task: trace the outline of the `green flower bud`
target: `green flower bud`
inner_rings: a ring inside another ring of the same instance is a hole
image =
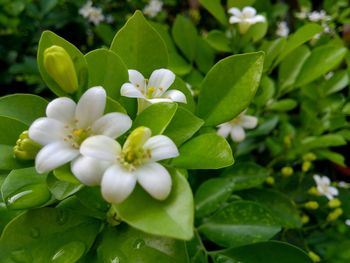
[[[78,82],[76,73],[74,65],[72,60],[70,56],[65,49],[59,46],[54,45],[44,50],[44,59],[43,63],[47,72],[60,87],[64,91],[68,93],[74,93],[78,88]]]
[[[305,172],[309,171],[312,165],[313,164],[309,161],[304,161],[302,164],[302,171]]]
[[[303,156],[303,160],[305,161],[307,161],[311,162],[316,160],[316,155],[314,153],[310,152],[308,153],[304,155]]]
[[[23,131],[20,135],[14,147],[14,155],[17,159],[22,160],[34,160],[36,156],[36,155],[41,148],[41,146],[29,138],[28,133],[28,131]]]
[[[310,257],[312,261],[316,263],[321,261],[321,258],[315,253],[311,251],[309,251],[308,254],[309,258]]]
[[[302,224],[307,224],[310,220],[309,216],[308,216],[305,214],[304,213],[301,217],[301,220]]]
[[[328,207],[331,208],[336,208],[341,206],[341,201],[338,199],[337,198],[330,200],[328,203]]]
[[[304,207],[308,209],[315,210],[319,208],[319,206],[318,202],[314,201],[310,201],[306,203],[305,202]]]
[[[275,184],[275,180],[274,177],[270,176],[268,176],[265,181],[266,183],[270,185],[274,185]]]
[[[338,219],[343,213],[343,210],[340,208],[336,208],[336,209],[329,213],[327,219],[328,222],[334,221]]]
[[[292,167],[286,166],[287,167],[283,167],[281,170],[281,173],[284,177],[288,177],[292,175],[294,172]]]

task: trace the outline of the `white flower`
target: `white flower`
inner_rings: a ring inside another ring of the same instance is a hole
[[[109,113],[103,116],[106,102],[106,91],[101,87],[94,87],[87,90],[81,97],[77,104],[71,99],[66,97],[58,98],[49,103],[46,109],[46,117],[39,118],[33,122],[29,129],[29,137],[36,142],[44,146],[37,155],[35,161],[36,170],[40,173],[48,172],[56,168],[77,158],[80,154],[79,149],[82,142],[87,138],[91,136],[100,134],[114,138],[118,137],[130,128],[132,121],[127,115],[120,113]]]
[[[345,224],[348,226],[350,226],[350,219],[346,219]]]
[[[105,18],[102,12],[102,10],[101,8],[93,7],[92,5],[92,1],[87,1],[86,4],[79,9],[79,14],[86,18],[96,26],[97,25],[101,22],[105,20]]]
[[[350,188],[350,184],[346,182],[343,181],[339,181],[338,183],[338,187],[343,188],[347,188],[345,189]]]
[[[327,81],[328,80],[334,76],[334,72],[332,71],[331,71],[327,73],[324,77]]]
[[[325,11],[323,10],[319,11],[318,13],[318,11],[314,11],[308,14],[308,19],[313,22],[326,21],[332,20],[331,19],[331,17],[327,15]]]
[[[260,15],[256,15],[256,11],[257,10],[252,7],[248,6],[246,8],[245,6],[241,12],[238,8],[233,7],[229,9],[228,12],[232,15],[229,19],[229,23],[232,24],[238,23],[240,33],[243,34],[250,28],[250,26],[256,23],[265,22],[266,20],[264,16]]]
[[[229,122],[228,122],[218,125],[218,129],[217,133],[222,136],[226,138],[230,134],[232,140],[236,142],[240,142],[244,140],[246,136],[244,129],[254,129],[257,125],[258,119],[254,116],[244,115],[245,111],[244,111],[237,117]]]
[[[314,175],[313,177],[315,181],[317,188],[319,194],[325,196],[330,200],[334,198],[334,197],[338,195],[338,190],[337,188],[330,185],[331,183],[330,179],[328,177],[324,176]]]
[[[286,22],[284,21],[282,21],[277,24],[277,26],[276,35],[282,37],[287,37],[289,33],[289,28]]]
[[[150,17],[154,17],[162,10],[163,2],[158,0],[150,0],[150,2],[144,7],[143,12],[146,15]]]
[[[149,80],[145,79],[143,75],[139,72],[135,70],[128,70],[130,83],[126,83],[122,85],[121,90],[121,95],[127,97],[138,98],[146,101],[150,103],[167,102],[177,102],[186,103],[186,97],[181,91],[177,90],[167,90],[171,86],[175,79],[175,74],[167,69],[158,69],[153,71],[151,75]]]
[[[145,127],[139,127],[130,134],[123,147],[116,141],[106,136],[100,135],[86,139],[81,146],[80,151],[85,156],[110,163],[109,167],[105,171],[105,167],[96,167],[95,163],[87,164],[96,171],[96,181],[102,177],[101,184],[101,189],[103,197],[110,203],[121,203],[131,194],[137,182],[153,197],[159,200],[163,200],[167,198],[171,190],[172,181],[169,172],[160,164],[156,161],[175,157],[179,155],[176,145],[167,137],[163,135],[158,135],[151,137],[151,130]],[[72,168],[80,178],[85,177],[86,164],[75,163]],[[88,180],[91,180],[88,174]]]

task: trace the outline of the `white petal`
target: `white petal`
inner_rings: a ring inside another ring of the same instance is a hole
[[[337,188],[330,186],[329,188],[328,186],[328,191],[331,195],[336,196],[340,193],[339,192]]]
[[[317,185],[321,184],[321,180],[322,181],[320,176],[316,174],[313,176],[313,177],[315,181],[315,182]]]
[[[231,132],[231,136],[232,140],[236,142],[240,142],[244,140],[245,138],[245,133],[244,129],[240,126],[239,125],[235,125],[233,126],[232,127]]]
[[[145,98],[145,97],[139,89],[134,86],[135,85],[128,83],[126,83],[122,85],[120,92],[122,96],[134,98]]]
[[[69,162],[78,156],[79,156],[79,151],[64,142],[54,142],[43,147],[36,156],[35,163],[36,170],[40,173],[48,172]]]
[[[242,20],[239,18],[235,16],[231,16],[229,19],[229,23],[231,24],[240,23]]]
[[[151,75],[148,83],[148,87],[153,87],[157,89],[153,92],[153,97],[159,97],[171,86],[175,79],[175,74],[171,71],[167,69],[159,69],[154,71]]]
[[[46,113],[47,117],[61,121],[63,123],[67,123],[67,124],[73,121],[75,116],[76,103],[71,99],[70,98],[62,97],[63,98],[58,98],[54,100],[49,103],[46,109]]]
[[[241,16],[241,12],[240,9],[233,7],[229,9],[228,12],[229,13],[233,15],[234,16],[239,17]]]
[[[252,7],[248,6],[246,7],[244,7],[242,11],[242,13],[245,17],[250,18],[255,16],[256,14],[256,9]]]
[[[101,183],[101,188],[102,194],[105,199],[106,200],[111,203],[120,203],[126,199],[132,192],[135,186],[136,182],[136,176],[130,172],[115,164],[106,170],[103,176]]]
[[[258,120],[255,116],[244,115],[246,116],[242,116],[240,120],[240,125],[244,128],[250,129],[254,129],[257,126]]]
[[[233,126],[228,123],[223,123],[218,126],[219,130],[218,128],[217,133],[218,134],[224,137],[225,138],[227,138],[231,131],[232,127]]]
[[[166,136],[162,135],[156,135],[147,140],[143,147],[145,149],[150,150],[151,154],[151,159],[149,160],[156,161],[166,159],[173,158],[179,155],[178,149],[172,140]]]
[[[250,23],[254,24],[257,23],[264,22],[266,21],[265,17],[261,15],[258,15],[249,19]]]
[[[167,198],[171,190],[172,182],[171,177],[168,171],[161,165],[157,163],[148,163],[143,165],[136,169],[134,173],[137,175],[137,179],[140,184],[150,195],[156,199],[163,200]]]
[[[112,162],[115,162],[121,150],[121,147],[118,142],[113,139],[103,135],[96,135],[98,136],[93,136],[88,138],[84,140],[80,147],[80,151],[82,155],[94,158],[101,160]]]
[[[143,75],[139,72],[131,69],[132,70],[128,70],[129,80],[131,83],[132,84],[140,90],[143,90],[145,86],[145,79]]]
[[[164,102],[174,102],[170,99],[166,98],[154,98],[152,99],[146,99],[146,101],[152,104],[154,104]]]
[[[64,137],[67,135],[67,131],[69,131],[65,128],[65,124],[61,122],[54,119],[48,118],[43,117],[38,119],[33,122],[29,129],[29,137],[36,142],[40,144],[44,145],[57,141],[63,141]]]
[[[94,87],[87,90],[81,97],[77,105],[76,112],[75,116],[77,120],[77,126],[81,128],[86,128],[92,125],[93,122],[102,116],[105,108],[106,100],[106,94],[105,90],[101,87]]]
[[[93,130],[94,134],[98,134],[105,135],[112,138],[116,138],[123,134],[124,133],[129,129],[130,129],[132,125],[132,121],[128,115],[122,113],[112,112],[114,113],[109,113],[103,116],[93,123],[92,128],[92,132]]]
[[[330,200],[334,199],[334,197],[331,193],[327,192],[323,194],[328,198],[326,199]]]
[[[113,165],[109,162],[107,162],[84,156],[80,156],[75,160],[71,163],[71,169],[73,173],[77,178],[80,181],[85,185],[91,186],[100,185],[102,177],[107,168]]]
[[[330,180],[327,176],[323,176],[319,179],[321,180],[321,184],[326,185],[330,185],[331,181]]]
[[[168,90],[161,96],[164,98],[168,98],[175,102],[186,103],[187,103],[187,100],[185,94],[178,90]]]

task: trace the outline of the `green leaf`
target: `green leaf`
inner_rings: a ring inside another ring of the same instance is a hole
[[[205,38],[205,39],[211,47],[218,51],[223,52],[231,52],[232,50],[230,46],[230,42],[228,38],[226,36],[224,32],[217,30],[213,30],[208,33],[208,34]]]
[[[50,31],[44,31],[41,36],[39,43],[37,56],[37,60],[38,66],[41,76],[50,89],[58,96],[70,96],[65,92],[64,92],[54,80],[50,77],[45,68],[43,63],[44,59],[43,56],[45,49],[50,47],[53,45],[62,46],[70,56],[73,62],[75,69],[78,81],[79,90],[83,91],[87,88],[88,74],[87,64],[84,55],[72,44],[67,41],[61,37]]]
[[[273,62],[282,51],[286,44],[286,38],[278,38],[272,41],[264,41],[260,49],[265,52],[264,69],[263,71],[265,72],[269,71],[270,68]]]
[[[269,175],[269,171],[265,168],[254,163],[246,162],[248,163],[239,163],[235,165],[231,168],[226,170],[223,174],[223,176],[230,179],[234,184],[233,186],[235,191],[240,190],[248,189],[259,186],[264,182]]]
[[[305,62],[298,77],[296,81],[296,85],[300,86],[305,85],[309,83],[318,78],[332,69],[336,66],[342,61],[345,56],[347,49],[343,47],[339,47],[330,45],[326,45],[315,48]]]
[[[261,75],[263,66],[263,59],[264,55],[261,51],[256,53],[249,53],[241,55],[234,55],[219,61],[208,73],[202,83],[201,88],[201,92],[199,96],[198,109],[199,117],[203,118],[206,122],[206,125],[217,125],[223,123],[232,119],[245,109],[253,98],[257,90]]]
[[[233,189],[234,182],[229,178],[213,178],[215,179],[210,179],[201,184],[197,190],[194,198],[195,202],[196,216],[200,218],[205,216],[213,212],[222,206],[225,201],[231,196]]]
[[[55,208],[43,208],[28,211],[15,219],[6,227],[0,240],[0,262],[34,262],[38,263],[57,262],[68,262],[73,263],[78,261],[91,247],[100,228],[100,222],[94,219],[88,217],[84,217],[71,212]]]
[[[296,100],[290,99],[282,99],[278,101],[276,101],[268,105],[267,107],[269,110],[280,111],[289,111],[297,107],[298,102]]]
[[[81,184],[75,184],[65,181],[58,180],[54,175],[55,174],[51,173],[47,176],[47,185],[50,191],[54,197],[58,200],[62,200],[74,194],[82,188],[84,186]]]
[[[322,148],[338,146],[346,145],[346,141],[341,135],[335,134],[326,134],[328,135],[316,136],[308,137],[303,140],[301,145],[304,149],[309,150],[317,148]]]
[[[205,221],[198,229],[210,240],[221,246],[228,247],[235,247],[267,240],[271,238],[280,231],[280,227],[275,222],[273,218],[265,208],[256,203],[248,201],[236,201],[219,210],[219,211]]]
[[[229,8],[234,7],[238,7],[236,8],[242,9],[247,6],[253,6],[255,4],[256,0],[228,0],[227,3],[227,7]]]
[[[177,15],[172,28],[172,34],[174,41],[181,51],[189,61],[193,61],[195,57],[196,53],[196,46],[198,36],[197,35],[197,31],[195,27],[191,21],[187,18],[182,15]]]
[[[163,102],[165,103],[159,103],[153,104],[148,107],[138,115],[133,123],[133,129],[134,129],[140,126],[145,126],[151,129],[153,135],[162,134],[171,121],[174,116],[177,109],[177,103],[169,103]]]
[[[28,129],[27,125],[15,119],[10,118],[2,116],[0,116],[0,127],[1,131],[0,136],[0,144],[10,145],[14,146],[19,137],[20,134],[24,131]]]
[[[47,107],[48,102],[44,99],[38,96],[29,94],[14,94],[6,96],[0,98],[0,115],[10,118],[15,119],[25,124],[29,125],[36,119],[45,115],[46,105]]]
[[[193,199],[191,189],[185,177],[176,170],[171,170],[173,186],[169,197],[164,201],[158,201],[153,198],[140,187],[138,185],[129,198],[119,205],[115,205],[118,215],[126,222],[135,228],[150,234],[158,235],[180,239],[190,240],[193,235]]]
[[[192,137],[200,128],[204,124],[203,120],[195,116],[194,114],[182,107],[178,107],[176,112],[171,121],[164,131],[164,135],[170,137],[177,146],[179,146],[186,141]]]
[[[80,184],[80,181],[75,177],[71,171],[71,169],[70,164],[67,164],[55,169],[53,172],[54,175],[58,180],[66,182],[73,184]]]
[[[285,58],[280,65],[278,69],[279,92],[282,94],[292,90],[296,80],[306,60],[310,55],[311,53],[308,48],[304,45],[302,45],[294,50],[288,55]]]
[[[151,235],[132,228],[125,225],[122,225],[117,228],[106,228],[102,235],[103,235],[101,244],[98,246],[97,251],[98,262],[119,262],[116,260],[132,263],[140,262],[145,263],[163,262],[172,263],[188,263],[188,258],[184,241],[181,241],[164,237]]]
[[[120,56],[129,69],[134,69],[140,71],[147,78],[155,69],[162,68],[166,68],[168,64],[168,58],[167,49],[164,42],[160,36],[150,25],[146,20],[140,11],[136,11],[132,17],[127,22],[118,32],[114,38],[110,49]]]
[[[330,161],[341,166],[346,167],[345,161],[345,157],[342,155],[336,152],[327,150],[317,150],[313,152],[317,155],[317,159],[320,160],[325,159]]]
[[[107,97],[105,109],[105,113],[116,112],[127,113],[126,109],[117,101],[112,99],[109,97]],[[132,115],[136,113],[136,101],[131,103],[134,105],[128,105],[131,107],[128,107],[129,114]]]
[[[307,24],[300,28],[293,34],[288,37],[287,43],[284,49],[284,50],[279,56],[275,64],[276,65],[280,63],[285,57],[298,47],[300,46],[311,39],[317,34],[323,32],[324,28],[318,24],[310,23],[311,24]]]
[[[197,67],[200,71],[204,73],[208,72],[213,65],[214,65],[214,61],[215,57],[214,51],[211,47],[206,41],[201,38],[197,37],[197,46],[195,58],[195,62]]]
[[[178,104],[185,108],[192,112],[194,112],[196,106],[192,95],[190,90],[189,89],[186,85],[186,84],[181,78],[177,77],[176,77],[174,82],[171,86],[169,90],[174,89],[181,91],[186,97],[186,99],[187,103]]]
[[[275,86],[275,82],[270,78],[266,75],[263,75],[262,79],[261,80],[260,85],[254,98],[254,103],[258,105],[259,106],[264,106],[268,103],[270,99],[272,99],[275,93],[276,88]]]
[[[335,72],[333,76],[329,79],[323,82],[320,87],[325,95],[329,95],[340,91],[344,89],[349,83],[349,77],[346,71],[347,70],[337,70],[339,71]]]
[[[171,163],[177,167],[189,169],[217,169],[229,166],[234,162],[231,149],[228,143],[223,137],[218,135],[214,133],[206,133],[198,136],[188,141],[179,148],[180,155],[176,158]]]
[[[14,157],[13,146],[8,145],[4,145],[0,144],[0,170],[9,170],[21,168],[26,167],[33,166],[33,162],[31,161],[25,161],[19,160]]]
[[[40,206],[44,204],[49,200],[51,196],[46,184],[46,174],[38,174],[34,167],[12,170],[6,178],[1,187],[2,197],[6,204],[8,208],[13,209],[23,209],[36,207]]]
[[[308,263],[312,263],[312,260],[308,257],[306,253],[300,249],[287,243],[273,241],[265,242],[229,249],[219,253],[228,256],[237,262],[252,263]]]
[[[245,191],[242,198],[257,202],[261,205],[268,209],[271,214],[277,223],[284,227],[289,228],[300,228],[302,225],[301,220],[299,215],[299,211],[296,207],[295,203],[287,196],[280,192],[273,190],[257,189]]]
[[[228,19],[227,19],[225,10],[223,6],[222,5],[220,0],[199,0],[199,3],[217,19],[222,25],[226,26],[228,23]]]

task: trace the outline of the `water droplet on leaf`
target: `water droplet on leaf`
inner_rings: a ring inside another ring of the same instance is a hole
[[[63,246],[55,252],[55,253],[51,259],[51,262],[58,263],[73,263],[80,259],[83,254],[84,254],[85,250],[85,244],[82,242],[78,241],[74,241],[67,244]]]

